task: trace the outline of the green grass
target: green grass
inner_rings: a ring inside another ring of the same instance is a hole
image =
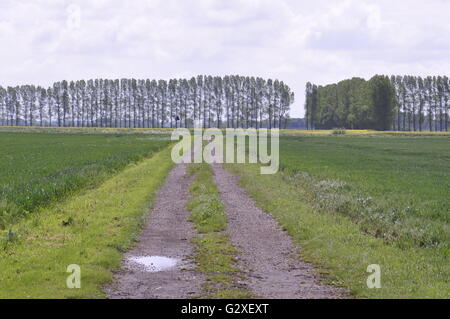
[[[272,214],[281,226],[288,231],[294,241],[302,246],[302,259],[314,263],[323,274],[327,283],[348,288],[353,296],[365,298],[450,298],[450,268],[448,251],[436,249],[423,249],[417,248],[403,249],[387,244],[382,240],[362,233],[359,226],[347,216],[319,212],[304,200],[303,196],[304,192],[295,185],[286,181],[282,174],[272,175],[261,175],[257,165],[227,165],[227,169],[240,176],[242,184],[262,209]],[[367,275],[366,270],[371,263],[381,265],[382,277],[382,289],[368,289],[366,285]]]
[[[0,230],[8,228],[25,215],[39,207],[47,205],[55,200],[60,200],[73,193],[83,188],[96,186],[110,176],[118,172],[131,162],[135,162],[149,156],[167,146],[170,141],[149,135],[89,134],[90,130],[85,130],[86,133],[60,134],[54,133],[6,132],[0,130],[0,143],[2,152],[0,154]]]
[[[217,187],[212,180],[212,172],[209,165],[205,164],[206,165],[190,165],[188,169],[188,174],[195,175],[195,179],[190,188],[190,191],[193,196],[189,202],[187,208],[191,213],[189,220],[194,223],[194,226],[197,232],[203,234],[224,231],[227,227],[227,219],[225,215],[223,204],[218,193]]]
[[[188,208],[191,212],[190,221],[194,222],[194,227],[200,235],[194,238],[195,249],[194,260],[197,265],[197,270],[206,275],[206,282],[203,286],[205,293],[203,297],[224,299],[243,298],[248,298],[252,295],[236,282],[242,276],[239,269],[235,267],[237,251],[231,244],[228,237],[224,232],[227,228],[227,220],[223,206],[217,188],[212,179],[212,168],[207,164],[193,164],[189,166],[189,173],[195,176],[190,188],[190,191],[192,195],[188,204]]]
[[[228,169],[241,177],[241,182],[260,207],[273,215],[280,224],[302,248],[303,258],[317,265],[328,283],[349,288],[352,295],[365,298],[450,298],[450,274],[448,229],[449,201],[449,138],[363,137],[332,136],[327,137],[282,137],[280,157],[282,172],[275,175],[260,175],[258,165],[226,165]],[[368,289],[366,285],[367,276],[366,269],[371,264],[380,264],[382,271],[382,289]]]
[[[361,229],[367,233],[403,247],[450,247],[450,139],[445,137],[351,137],[341,136],[339,137],[283,137],[281,142],[280,163],[281,169],[286,173],[287,181],[295,183],[305,191],[304,197],[319,209],[330,212],[337,212],[348,216],[360,224]]]
[[[0,248],[0,298],[104,298],[105,294],[102,287],[113,280],[111,270],[119,268],[123,252],[130,248],[137,237],[144,216],[148,213],[150,204],[173,164],[170,158],[170,150],[166,149],[143,161],[136,164],[129,164],[126,169],[106,181],[97,188],[85,191],[63,201],[37,211],[14,226],[15,239],[3,242]],[[70,289],[66,288],[67,266],[75,263],[81,267],[81,289]]]

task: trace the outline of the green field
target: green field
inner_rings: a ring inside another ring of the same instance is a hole
[[[302,248],[301,252],[304,259],[315,264],[326,282],[348,289],[351,294],[360,298],[450,298],[450,241],[449,234],[450,198],[450,141],[448,137],[334,136],[283,136],[280,142],[280,161],[281,171],[275,175],[260,175],[258,165],[229,164],[225,167],[241,177],[241,183],[262,209],[271,214]],[[372,264],[380,265],[382,272],[382,289],[369,289],[366,285],[367,267]]]
[[[48,204],[55,200],[60,200],[75,191],[88,187],[96,186],[107,177],[112,175],[125,167],[128,163],[137,161],[150,155],[168,145],[168,137],[131,134],[83,134],[78,132],[74,134],[13,132],[1,132],[0,137],[1,152],[0,156],[0,229],[4,229],[15,223],[22,216],[27,214],[40,206]]]
[[[259,206],[272,215],[301,247],[302,259],[313,263],[323,275],[323,281],[348,289],[355,297],[372,298],[450,298],[450,138],[446,136],[404,136],[367,134],[323,135],[306,135],[293,133],[280,140],[280,172],[275,175],[260,175],[259,165],[241,164],[226,164],[228,169],[241,177],[241,182]],[[0,298],[66,298],[105,297],[103,286],[113,279],[111,271],[118,268],[124,252],[131,247],[154,196],[173,165],[170,156],[168,131],[142,132],[138,130],[71,130],[53,129],[31,130],[0,132],[0,228]],[[207,295],[216,297],[249,296],[241,291],[229,290],[227,285],[234,283],[235,277],[222,277],[233,268],[234,251],[221,231],[228,227],[217,189],[212,182],[210,169],[201,164],[190,169],[195,176],[188,207],[195,227],[202,235],[197,238],[195,259],[200,270],[210,277],[210,285],[221,279],[226,286],[205,285]],[[66,266],[75,262],[83,267],[84,288],[79,290],[68,290],[65,285]],[[382,269],[382,289],[368,289],[366,285],[367,267],[371,264],[379,264]],[[211,256],[217,256],[227,265],[217,273]]]
[[[281,168],[289,177],[310,191],[308,197],[309,201],[324,211],[341,213],[347,215],[360,224],[363,231],[390,242],[394,242],[402,247],[414,246],[421,247],[448,247],[450,243],[450,139],[446,137],[435,138],[421,137],[410,138],[406,137],[284,137],[281,143],[280,157]]]

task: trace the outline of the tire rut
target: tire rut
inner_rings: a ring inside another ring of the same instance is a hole
[[[186,205],[189,194],[188,188],[192,179],[186,175],[186,164],[178,164],[170,172],[165,184],[159,191],[154,201],[152,211],[147,218],[146,224],[142,230],[139,242],[133,250],[125,254],[122,269],[116,274],[114,283],[106,289],[109,298],[118,299],[181,299],[190,298],[200,294],[203,276],[194,270],[195,265],[192,264],[191,259],[193,248],[191,241],[195,233],[192,224],[187,220],[189,214]],[[162,256],[176,259],[180,261],[176,267],[165,271],[155,272],[149,272],[138,264],[134,263],[129,259],[141,256]]]
[[[245,284],[253,294],[261,298],[278,299],[320,299],[341,298],[346,297],[341,289],[318,283],[320,279],[311,264],[301,261],[298,254],[299,249],[292,241],[289,235],[281,229],[272,217],[257,207],[255,203],[239,185],[238,177],[225,170],[221,165],[213,164],[214,178],[225,206],[225,210],[228,217],[228,233],[232,243],[240,252],[239,256],[238,267],[246,273],[247,280]]]

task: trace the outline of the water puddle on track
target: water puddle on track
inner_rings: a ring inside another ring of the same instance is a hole
[[[168,270],[175,267],[178,263],[178,259],[159,256],[140,256],[138,257],[133,257],[129,258],[129,261],[138,264],[142,267],[148,272],[159,272]]]

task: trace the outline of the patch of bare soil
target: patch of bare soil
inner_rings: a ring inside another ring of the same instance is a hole
[[[186,164],[178,164],[170,173],[165,184],[160,190],[154,202],[152,211],[148,218],[146,226],[143,228],[139,242],[133,250],[125,254],[122,269],[116,276],[115,282],[105,290],[110,298],[155,299],[161,298],[168,299],[181,299],[192,297],[201,294],[201,284],[203,280],[202,275],[193,270],[194,266],[189,259],[194,249],[191,243],[194,232],[192,224],[187,221],[189,213],[186,209],[188,194],[188,188],[192,179],[186,173]],[[170,267],[159,272],[160,267]],[[177,261],[176,266],[171,265],[173,260]],[[167,258],[156,258],[151,256],[165,257]]]
[[[238,178],[224,169],[221,165],[213,164],[214,178],[222,198],[228,218],[228,231],[232,244],[240,251],[238,267],[246,273],[247,280],[246,285],[252,293],[259,297],[274,299],[311,299],[342,298],[346,296],[340,289],[325,285],[319,283],[319,277],[311,264],[301,261],[298,255],[298,246],[294,245],[289,235],[281,229],[272,217],[258,208],[253,200],[249,197],[244,189],[240,187]]]

